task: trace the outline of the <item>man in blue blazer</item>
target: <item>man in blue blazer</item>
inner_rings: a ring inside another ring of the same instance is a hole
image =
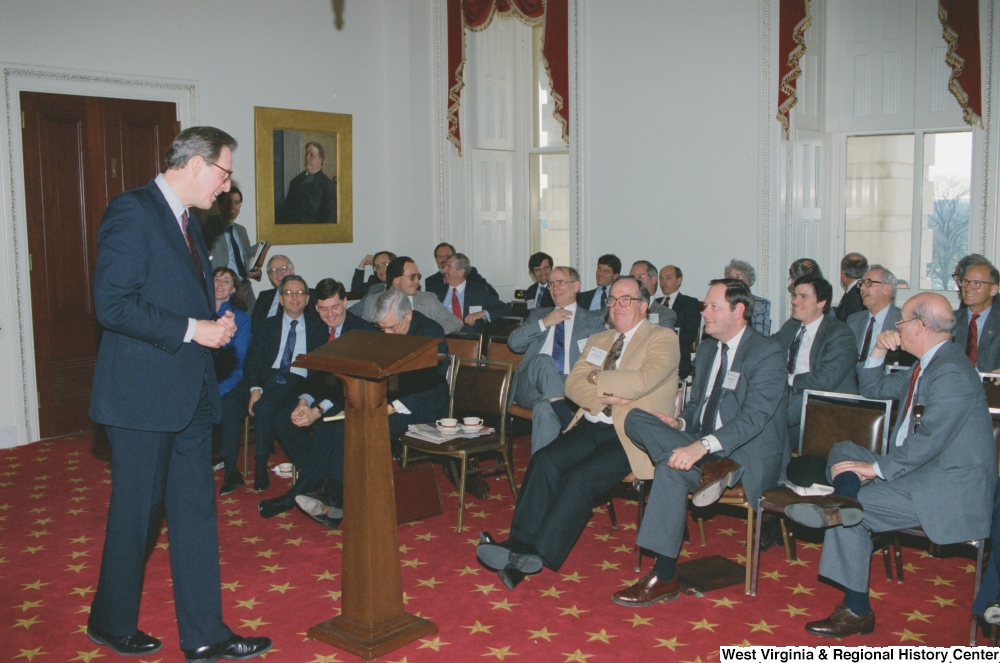
[[[442,242],[435,247],[434,254],[435,263],[439,269],[425,279],[425,290],[429,292],[433,292],[445,285],[444,270],[445,265],[449,256],[457,253],[455,247],[446,242]],[[492,296],[499,297],[498,293],[492,285],[479,273],[475,267],[470,267],[466,276],[466,280],[478,283],[484,286]]]
[[[488,291],[485,285],[466,279],[470,269],[469,258],[463,254],[458,253],[450,255],[444,266],[444,284],[438,287],[434,292],[445,307],[463,321],[462,333],[482,334],[486,321],[499,319],[513,314],[512,307]]]
[[[220,401],[211,350],[225,344],[236,330],[231,315],[212,322],[211,264],[198,224],[186,208],[210,209],[216,197],[229,189],[235,139],[212,127],[192,127],[179,134],[165,155],[165,171],[144,187],[119,194],[106,209],[98,234],[98,255],[94,278],[96,315],[104,330],[96,366],[89,415],[105,427],[112,449],[112,491],[98,587],[88,616],[88,638],[124,655],[148,655],[161,649],[161,642],[137,629],[147,546],[158,535],[156,524],[164,505],[169,523],[171,568],[180,642],[187,660],[246,659],[267,651],[273,645],[268,638],[235,636],[222,620],[218,540],[211,461],[212,427],[220,418]]]

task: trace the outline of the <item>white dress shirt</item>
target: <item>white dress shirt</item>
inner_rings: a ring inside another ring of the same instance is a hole
[[[711,369],[705,392],[705,401],[697,421],[702,421],[710,396],[721,366],[721,348],[722,344],[720,341]],[[724,344],[728,346],[727,355],[728,371],[732,369],[733,361],[742,338],[746,330],[746,325],[731,339]],[[709,442],[710,452],[717,453],[724,449],[715,435],[708,435],[703,438]],[[722,428],[721,409],[716,411],[716,420],[713,426],[713,431]],[[681,419],[681,431],[686,429],[686,421]]]
[[[306,354],[306,340],[305,317],[304,314],[297,319],[295,344],[292,355],[292,363],[301,354]],[[273,369],[279,369],[290,329],[290,324],[293,319],[285,312],[282,317],[282,324],[281,339],[278,352],[274,362],[271,367]],[[307,376],[307,370],[302,368],[292,367],[289,372],[305,377]]]
[[[789,375],[788,384],[791,386],[796,375],[810,372],[810,359],[811,349],[817,333],[818,329],[822,322],[825,314],[821,314],[817,319],[805,326],[806,330],[803,334],[797,355],[793,374]]]
[[[174,215],[186,245],[187,241],[182,220],[183,215],[188,211],[179,198],[166,181],[161,172],[154,180],[167,202],[171,210]],[[192,340],[197,324],[197,320],[193,318],[188,318],[188,326],[183,341],[188,344]]]
[[[571,317],[563,322],[564,326],[564,365],[563,374],[568,375],[572,368],[570,361],[570,346],[577,305],[575,302],[565,307],[565,310],[571,313]],[[539,353],[552,356],[555,329],[556,325],[545,328],[542,318],[538,322],[541,329],[547,332],[547,336]]]

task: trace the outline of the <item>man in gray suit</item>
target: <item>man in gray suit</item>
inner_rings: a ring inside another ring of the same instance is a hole
[[[955,317],[954,343],[966,354],[971,364],[977,367],[980,372],[994,373],[1000,370],[1000,309],[993,309],[999,289],[1000,274],[994,265],[975,265],[968,268],[960,280],[961,296],[965,307],[956,312]]]
[[[625,432],[637,447],[646,451],[655,465],[655,478],[636,544],[658,553],[655,567],[636,584],[615,594],[612,601],[625,606],[642,606],[673,599],[679,595],[676,566],[687,516],[687,494],[692,493],[695,506],[705,506],[718,500],[725,488],[741,480],[748,500],[754,505],[763,491],[774,486],[779,477],[783,455],[788,446],[786,421],[787,377],[782,351],[776,342],[751,328],[753,297],[746,285],[737,279],[712,280],[703,312],[706,333],[712,338],[699,344],[695,360],[695,381],[686,408],[676,419],[660,412],[631,411],[625,419]]]
[[[659,281],[659,270],[650,262],[643,259],[634,263],[629,274],[639,279],[648,289],[652,298],[656,292]],[[651,301],[647,313],[647,319],[651,322],[665,328],[674,329],[677,324],[677,315],[674,310],[662,304]]]
[[[821,276],[807,275],[795,280],[792,301],[792,316],[773,337],[785,353],[789,392],[787,420],[790,444],[797,444],[802,409],[803,391],[807,389],[857,394],[855,371],[857,357],[854,335],[848,326],[830,315],[833,286]],[[786,464],[791,452],[789,446]]]
[[[997,479],[997,458],[991,423],[981,379],[958,345],[950,342],[955,321],[948,301],[940,294],[921,293],[906,302],[896,329],[881,333],[866,365],[858,368],[861,395],[874,399],[898,399],[901,407],[885,456],[878,456],[848,440],[834,445],[828,459],[828,475],[835,490],[832,495],[787,506],[787,517],[810,527],[827,527],[818,574],[846,587],[844,600],[827,619],[807,623],[806,632],[827,637],[843,637],[856,633],[866,634],[874,631],[875,617],[869,602],[868,587],[873,534],[920,526],[934,543],[941,545],[984,538],[989,536],[994,487]],[[910,370],[885,375],[881,365],[887,352],[901,347],[920,359]]]
[[[875,347],[878,334],[895,329],[895,323],[902,318],[900,310],[893,302],[897,291],[897,279],[893,273],[882,265],[873,264],[859,282],[861,296],[866,309],[853,314],[846,321],[855,336],[857,351],[857,362],[862,364],[867,361]],[[902,355],[907,353],[900,351],[892,354]],[[892,356],[885,361],[892,363]]]
[[[253,257],[247,231],[243,225],[234,222],[240,213],[243,197],[241,191],[234,185],[229,191],[222,194],[217,199],[220,215],[209,218],[205,232],[213,270],[219,267],[228,267],[238,274],[240,279],[239,289],[246,301],[248,313],[252,314],[255,302],[255,296],[249,280],[260,281],[262,273],[259,268],[255,270],[248,263]]]
[[[512,351],[525,354],[513,379],[513,402],[522,407],[532,409],[532,454],[551,443],[571,421],[572,413],[565,401],[565,382],[589,336],[605,330],[603,311],[589,311],[578,308],[576,299],[581,286],[579,271],[571,267],[560,266],[551,271],[548,283],[548,290],[555,304],[554,308],[534,308],[524,323],[510,334],[507,343]]]
[[[412,309],[440,324],[446,334],[455,333],[461,330],[462,322],[443,307],[435,294],[418,290],[421,276],[417,264],[409,256],[400,256],[390,261],[386,269],[386,283],[404,293],[409,298]],[[361,311],[355,313],[368,322],[373,322],[376,300],[386,290],[385,283],[372,286],[367,296],[359,302]],[[351,309],[359,305],[355,304]]]

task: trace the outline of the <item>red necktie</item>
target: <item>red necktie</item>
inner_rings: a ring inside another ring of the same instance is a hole
[[[328,338],[328,342],[330,342],[336,339],[337,337],[337,329],[338,328],[334,327],[330,329],[330,332]]]
[[[908,392],[902,414],[904,418],[909,410],[914,393],[915,385],[919,376],[921,368],[919,360],[914,364],[914,368]]]
[[[670,296],[665,296],[664,299],[663,304],[664,306],[669,308],[670,302]]]
[[[204,279],[203,267],[194,238],[189,226],[189,215],[186,210],[181,217],[181,222],[183,231],[198,274]]]
[[[463,320],[462,312],[462,308],[459,301],[456,288],[452,288],[452,293],[451,308],[453,313],[459,320]]]
[[[977,366],[978,352],[978,326],[976,322],[980,314],[973,313],[970,321],[966,349],[966,353],[973,366]]]

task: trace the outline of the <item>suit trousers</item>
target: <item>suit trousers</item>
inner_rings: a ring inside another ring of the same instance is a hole
[[[88,624],[117,638],[132,635],[137,629],[147,550],[159,535],[160,512],[165,505],[170,537],[169,551],[176,612],[181,648],[192,649],[227,640],[232,634],[222,619],[218,534],[214,495],[214,480],[211,459],[213,412],[205,384],[192,420],[184,430],[175,433],[138,431],[113,427],[106,428],[112,451],[112,487],[99,581],[89,616]]]
[[[344,421],[325,422],[321,420],[316,422],[314,431],[311,436],[308,429],[296,426],[287,417],[276,422],[276,430],[286,450],[291,454],[291,449],[297,449],[296,456],[301,458],[299,462],[293,461],[300,470],[298,479],[289,494],[294,495],[302,494],[319,489],[323,482],[331,472],[329,468],[334,456],[338,456],[336,476],[338,482],[342,483],[343,467]]]
[[[591,515],[596,500],[620,483],[631,470],[628,458],[612,424],[593,423],[583,419],[574,427],[532,456],[521,486],[509,538],[534,546],[550,569],[559,570]]]
[[[246,380],[242,380],[223,396],[221,401],[222,415],[220,426],[221,447],[220,454],[225,463],[225,469],[226,473],[237,471],[237,460],[243,423],[248,414],[249,389]]]
[[[289,372],[286,384],[279,384],[274,380],[278,374],[277,369],[270,369],[266,373],[263,385],[259,385],[263,390],[262,397],[253,405],[255,438],[255,455],[267,457],[272,453],[274,440],[276,436],[275,424],[281,412],[296,404],[301,393],[301,385],[304,380],[301,376]]]
[[[989,563],[985,567],[980,590],[975,599],[972,610],[975,615],[982,616],[989,603],[996,601],[1000,598],[1000,552],[995,552],[991,555]],[[998,481],[995,489],[991,528],[992,551],[1000,551],[1000,481]]]
[[[566,376],[558,372],[554,361],[550,355],[539,354],[523,365],[515,382],[513,399],[516,404],[522,407],[532,409],[531,453],[533,454],[549,444],[559,436],[562,428],[561,423],[548,400],[564,398]]]
[[[301,471],[306,467],[310,454],[313,437],[307,428],[300,427],[291,422],[291,414],[298,405],[297,399],[294,403],[287,403],[284,407],[277,410],[273,419],[273,427],[275,434],[282,445],[290,461]]]

